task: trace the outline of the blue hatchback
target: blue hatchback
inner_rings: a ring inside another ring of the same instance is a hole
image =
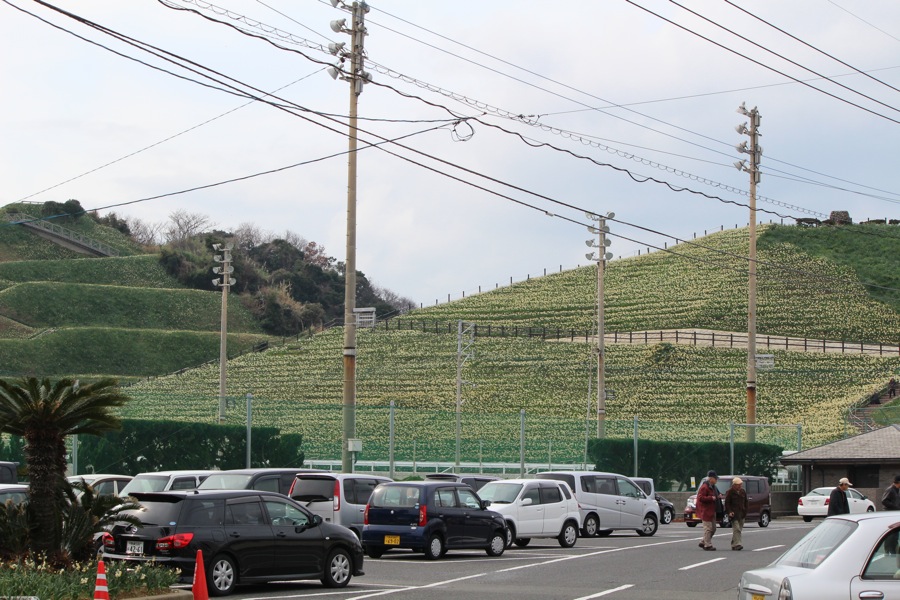
[[[489,556],[502,556],[506,546],[506,522],[499,513],[487,509],[489,502],[482,501],[468,485],[452,482],[427,481],[423,482],[394,482],[381,484],[373,491],[365,510],[362,540],[366,554],[372,558],[378,558],[386,551],[395,548],[404,548],[423,553],[429,560],[439,559],[450,549],[484,549]]]

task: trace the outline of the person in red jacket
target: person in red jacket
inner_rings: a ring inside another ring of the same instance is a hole
[[[702,541],[698,545],[706,551],[717,550],[712,544],[712,538],[716,531],[717,511],[718,502],[721,495],[716,486],[718,477],[715,471],[709,470],[706,481],[702,483],[697,494],[697,512],[699,517],[702,522],[704,532]]]

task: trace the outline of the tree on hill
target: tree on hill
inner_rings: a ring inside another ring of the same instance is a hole
[[[98,435],[120,428],[121,420],[112,410],[124,405],[128,398],[121,394],[115,380],[106,379],[82,386],[74,379],[60,379],[56,383],[31,377],[23,380],[20,385],[0,379],[0,432],[24,437],[26,467],[29,483],[29,503],[31,518],[29,525],[29,535],[34,552],[45,552],[53,560],[62,540],[62,512],[64,504],[66,461],[65,440],[66,436],[81,434]]]

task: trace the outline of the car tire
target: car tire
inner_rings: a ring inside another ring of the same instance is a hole
[[[873,506],[869,506],[866,511],[867,512],[875,512],[875,508]]]
[[[217,555],[213,559],[207,572],[207,585],[209,594],[215,596],[224,596],[232,593],[237,582],[237,569],[234,560],[230,557],[226,555]]]
[[[578,529],[575,523],[570,521],[565,523],[557,539],[561,547],[566,548],[570,548],[576,545],[578,534]]]
[[[511,547],[515,540],[515,526],[511,522],[507,522],[507,529],[506,534],[507,548]]]
[[[428,542],[424,549],[425,557],[430,560],[436,560],[445,554],[444,545],[444,540],[439,534],[432,534],[428,541]]]
[[[663,509],[661,516],[661,523],[666,525],[671,524],[674,519],[674,510],[668,507]]]
[[[341,548],[337,548],[331,552],[325,566],[325,572],[321,580],[324,586],[328,588],[342,588],[347,586],[352,577],[353,567],[353,562],[351,557],[345,549]]]
[[[686,522],[686,524],[688,527],[692,527],[692,528],[697,526],[697,523],[695,522]]]
[[[761,513],[758,523],[759,526],[764,528],[768,526],[771,520],[770,514],[767,510]]]
[[[653,536],[656,532],[658,528],[658,520],[655,514],[649,513],[643,518],[643,528],[636,530],[639,535],[646,537]]]
[[[506,535],[501,531],[496,531],[491,537],[488,545],[486,549],[487,556],[497,557],[503,554],[507,546]]]
[[[598,530],[597,535],[599,537],[607,537],[611,535],[613,531],[612,529],[601,529],[603,530]]]
[[[599,529],[599,519],[594,515],[588,515],[585,519],[582,532],[584,537],[596,537],[598,533]]]
[[[810,516],[803,516],[803,520],[808,523],[812,521],[814,517]]]
[[[386,549],[382,546],[365,546],[365,554],[369,557],[373,559],[377,559],[381,557],[385,553]]]
[[[531,540],[531,538],[518,538],[514,541],[515,545],[520,547],[524,547],[528,546]]]

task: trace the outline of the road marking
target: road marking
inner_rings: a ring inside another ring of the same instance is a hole
[[[684,571],[692,569],[698,567],[706,565],[720,561],[725,560],[725,557],[721,557],[702,562],[687,566],[679,568],[678,571]]]
[[[587,600],[604,596],[633,587],[635,586],[632,584],[624,585],[611,589],[591,595],[582,597],[575,599],[576,600]]]
[[[784,547],[784,545],[776,545],[772,546],[755,549],[754,548],[753,552],[756,552],[768,550],[780,548]]]

